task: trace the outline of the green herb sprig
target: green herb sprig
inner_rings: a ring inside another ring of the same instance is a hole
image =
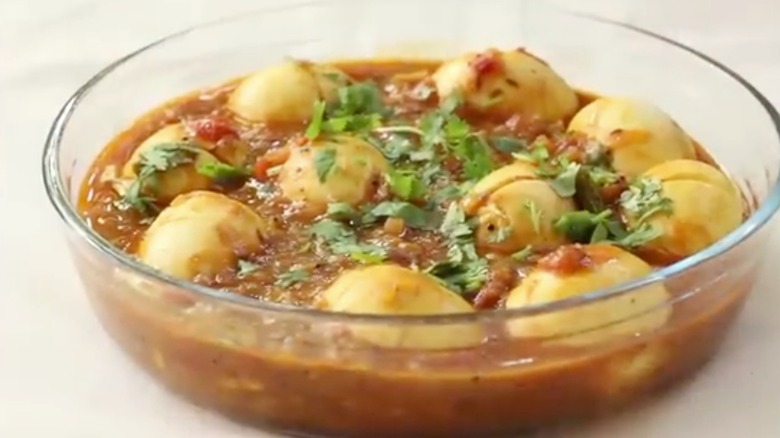
[[[487,280],[489,269],[487,261],[478,255],[474,241],[474,226],[467,221],[465,213],[457,203],[451,203],[439,229],[440,233],[448,238],[448,260],[437,263],[428,268],[426,272],[440,279],[451,289],[460,293],[472,293],[478,290]]]
[[[141,153],[136,171],[136,177],[128,187],[120,201],[119,208],[132,208],[145,215],[150,215],[157,212],[156,199],[148,193],[154,193],[156,187],[159,183],[158,174],[182,165],[193,163],[201,149],[194,144],[183,142],[173,142],[171,143],[160,143]]]
[[[328,247],[333,253],[347,256],[359,262],[368,264],[375,263],[379,263],[385,260],[387,256],[387,251],[383,248],[376,245],[359,242],[356,234],[344,224],[330,218],[326,218],[319,221],[311,226],[310,233],[321,243]]]
[[[338,99],[331,104],[321,101],[315,102],[313,110],[313,115],[305,133],[307,138],[314,139],[323,134],[356,133],[365,133],[380,126],[383,120],[390,114],[390,110],[383,103],[381,91],[375,83],[367,81],[343,86],[337,89]]]

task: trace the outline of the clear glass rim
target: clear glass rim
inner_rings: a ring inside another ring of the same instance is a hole
[[[677,275],[726,253],[766,225],[780,207],[780,177],[775,181],[771,191],[760,207],[739,227],[708,248],[682,260],[636,280],[566,299],[514,309],[500,309],[496,311],[425,316],[360,314],[304,308],[259,300],[208,287],[167,275],[139,261],[115,247],[91,229],[78,213],[74,204],[70,201],[60,170],[60,145],[69,121],[81,101],[103,79],[130,60],[172,40],[184,37],[192,32],[259,15],[277,10],[289,9],[291,6],[278,6],[230,16],[199,24],[168,35],[142,47],[118,59],[97,73],[79,88],[64,104],[56,117],[45,141],[42,159],[42,172],[46,193],[55,210],[70,229],[101,254],[149,281],[158,282],[214,301],[259,311],[308,317],[323,321],[381,323],[447,324],[500,319],[512,319],[556,312],[598,302],[624,294]],[[711,57],[672,39],[633,25],[586,13],[569,11],[547,4],[563,14],[630,31],[661,42],[698,58],[733,79],[752,95],[766,112],[772,122],[780,146],[780,115],[768,99],[743,77]],[[292,5],[296,8],[322,4],[316,1]],[[686,293],[680,299],[687,299],[696,293]],[[662,304],[670,305],[672,301]]]

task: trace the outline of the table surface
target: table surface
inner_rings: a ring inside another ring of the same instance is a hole
[[[148,41],[185,26],[284,0],[249,1],[231,0],[135,0],[131,1],[63,0],[1,0],[0,5],[0,203],[7,210],[0,217],[0,276],[6,283],[0,294],[0,436],[7,437],[216,437],[225,438],[270,436],[232,423],[171,396],[129,363],[102,331],[87,305],[64,245],[59,220],[47,202],[39,174],[41,148],[51,120],[65,99],[83,82],[108,62]],[[686,438],[690,437],[731,438],[748,431],[753,438],[780,437],[780,318],[776,316],[780,302],[772,284],[776,279],[769,262],[753,296],[718,358],[690,383],[661,398],[614,418],[576,431],[549,432],[549,438]],[[556,0],[566,6],[637,24],[677,39],[719,59],[751,81],[776,104],[780,106],[780,26],[776,24],[780,0],[731,1],[727,0]],[[770,243],[769,261],[780,258],[780,235]]]

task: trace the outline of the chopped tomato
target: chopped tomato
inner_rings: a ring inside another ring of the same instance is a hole
[[[286,162],[290,154],[290,147],[283,147],[268,152],[257,160],[254,170],[254,176],[259,180],[263,181],[268,179],[268,170]]]
[[[499,52],[492,50],[478,54],[473,60],[469,62],[476,75],[478,87],[484,77],[490,74],[498,72],[501,70],[502,65]]]
[[[223,117],[215,116],[208,116],[203,118],[195,120],[189,123],[189,125],[197,137],[210,142],[216,143],[224,138],[230,138],[237,137],[237,133],[232,124],[231,121]]]
[[[592,261],[588,253],[579,245],[566,245],[560,247],[551,253],[539,260],[538,264],[539,268],[550,271],[555,271],[562,275],[570,275],[580,270],[588,268],[592,265]]]

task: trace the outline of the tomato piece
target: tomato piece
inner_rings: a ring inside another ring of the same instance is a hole
[[[490,50],[479,54],[468,63],[475,73],[477,86],[478,88],[486,76],[502,71],[502,62],[500,58],[500,53],[494,50]]]
[[[273,167],[280,165],[287,161],[290,155],[290,147],[283,147],[267,152],[266,154],[259,158],[255,165],[254,172],[254,176],[259,180],[263,181],[268,179],[268,170]]]
[[[189,123],[189,125],[197,137],[210,142],[215,143],[225,138],[234,138],[238,136],[237,133],[230,120],[223,117],[215,116],[209,116],[195,120]]]
[[[560,247],[551,253],[539,260],[538,267],[545,270],[557,272],[562,275],[570,275],[580,270],[589,268],[592,264],[592,260],[586,251],[579,245],[566,245]]]

